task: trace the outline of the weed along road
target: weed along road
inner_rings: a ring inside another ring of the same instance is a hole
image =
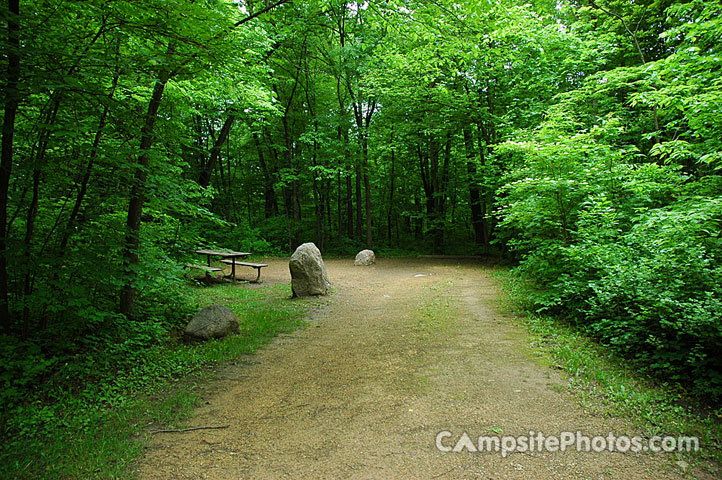
[[[566,390],[565,379],[531,349],[523,327],[500,306],[500,292],[491,267],[470,261],[427,259],[380,259],[374,267],[356,267],[348,259],[325,262],[334,290],[328,302],[310,315],[308,328],[280,337],[251,357],[219,369],[217,376],[210,382],[188,426],[229,425],[225,428],[154,434],[137,468],[142,479],[376,478],[383,479],[481,478],[490,479],[584,479],[613,478],[644,479],[679,478],[669,454],[638,453],[630,451],[579,451],[575,448],[554,448],[554,441],[539,440],[538,435],[561,436],[563,432],[579,432],[590,437],[614,435],[631,437],[640,434],[622,419],[595,416],[581,408],[577,398]],[[528,436],[545,448],[517,448],[522,451],[493,451],[494,438],[504,441]],[[265,283],[288,282],[287,268],[282,261],[271,261]]]

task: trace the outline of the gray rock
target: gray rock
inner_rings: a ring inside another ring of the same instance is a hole
[[[360,266],[367,266],[375,264],[375,254],[372,250],[366,249],[359,252],[355,258],[355,265]]]
[[[298,247],[291,257],[289,264],[290,271],[292,279],[292,289],[294,297],[298,297],[316,295],[327,295],[330,290],[330,283],[321,254],[315,244],[309,242],[303,244]]]
[[[208,340],[214,338],[221,338],[239,331],[239,322],[235,314],[227,307],[220,305],[212,305],[199,311],[187,325],[185,331],[185,335],[190,338],[204,340]]]

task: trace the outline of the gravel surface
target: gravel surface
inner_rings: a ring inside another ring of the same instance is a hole
[[[566,389],[564,378],[531,351],[523,328],[498,308],[499,287],[487,268],[476,260],[452,259],[380,259],[371,267],[353,266],[353,259],[325,261],[334,292],[328,303],[311,314],[310,327],[281,337],[251,357],[219,369],[189,425],[230,425],[225,429],[154,434],[137,470],[141,479],[269,479],[273,478],[372,479],[654,479],[681,478],[670,454],[592,453],[574,451],[514,453],[504,458],[499,452],[440,452],[435,445],[438,432],[451,432],[442,445],[453,446],[465,431],[475,444],[480,435],[528,435],[530,431],[551,435],[578,430],[589,436],[614,434],[639,434],[622,420],[590,415]],[[290,283],[287,262],[272,259],[263,273],[264,284]],[[241,285],[237,288],[260,288],[253,285]]]

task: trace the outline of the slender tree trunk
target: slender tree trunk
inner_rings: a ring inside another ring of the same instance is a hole
[[[325,221],[324,216],[324,209],[323,202],[317,179],[315,173],[313,175],[312,188],[314,200],[315,212],[316,234],[316,239],[318,248],[323,251],[324,238],[323,231]],[[314,167],[317,165],[317,143],[314,141],[312,156],[312,163]]]
[[[357,236],[359,241],[361,240],[363,224],[362,220],[361,211],[360,176],[363,175],[363,179],[365,194],[365,203],[364,207],[366,219],[366,244],[367,248],[371,248],[372,244],[372,225],[371,206],[370,183],[368,175],[368,133],[370,122],[376,107],[375,101],[371,101],[365,114],[364,113],[359,94],[358,100],[349,81],[347,81],[347,89],[353,100],[353,110],[358,131],[358,142],[361,153],[360,169],[358,163],[356,168],[357,208]]]
[[[390,245],[392,242],[392,217],[394,209],[394,202],[395,180],[395,149],[392,148],[391,153],[391,167],[390,176],[389,197],[389,201],[387,211],[387,238]],[[393,142],[393,136],[392,138],[392,144]]]
[[[372,227],[371,204],[371,194],[370,181],[369,179],[367,162],[364,160],[363,170],[363,174],[365,198],[366,233],[366,247],[370,249],[372,246]],[[367,146],[365,143],[365,148],[364,157],[368,157]]]
[[[221,150],[223,145],[229,137],[230,131],[235,119],[235,115],[229,115],[222,126],[218,136],[215,141],[210,153],[208,161],[202,168],[198,181],[199,185],[205,188],[209,186],[212,173],[220,156]]]
[[[224,218],[228,221],[232,221],[230,217],[230,205],[229,192],[227,188],[225,170],[222,158],[219,156],[215,163],[216,163],[219,177],[218,181],[219,185],[218,190],[220,197],[213,200],[219,203],[219,208],[223,210]]]
[[[291,186],[291,199],[293,212],[292,235],[292,246],[291,250],[295,249],[299,244],[299,226],[301,218],[301,207],[299,201],[298,186],[298,182],[294,179]],[[292,159],[291,162],[291,171],[295,173],[295,167]]]
[[[419,218],[415,218],[412,223],[410,222],[409,228],[413,231],[414,237],[417,242],[421,240],[423,236],[423,221]],[[415,211],[422,215],[423,212],[422,205],[418,196],[414,194],[414,203]]]
[[[50,109],[40,117],[42,124],[39,135],[33,163],[32,188],[32,195],[26,218],[26,230],[23,242],[23,257],[26,263],[26,267],[23,276],[23,312],[22,333],[23,339],[28,337],[30,329],[30,317],[29,298],[33,289],[33,270],[27,265],[32,265],[34,261],[32,247],[32,243],[39,200],[40,183],[45,155],[50,141],[50,128],[55,122],[61,101],[62,94],[56,91],[52,94],[53,99],[50,104]]]
[[[143,208],[148,165],[150,156],[149,152],[152,145],[154,128],[165,87],[169,78],[169,73],[168,69],[161,69],[155,83],[141,132],[141,137],[138,160],[131,188],[126,226],[126,233],[122,256],[125,273],[125,280],[121,289],[120,300],[120,312],[129,317],[134,317],[136,304],[136,288],[137,268],[139,261],[138,253],[141,221]],[[168,53],[172,53],[173,49],[169,44]]]
[[[253,132],[253,139],[256,147],[259,160],[264,176],[264,213],[266,219],[279,214],[278,203],[275,191],[273,178],[275,173],[268,164],[266,160],[257,134]]]
[[[443,245],[443,230],[441,224],[441,189],[439,171],[439,147],[437,141],[432,137],[429,148],[430,174],[431,194],[427,198],[427,210],[431,223],[431,227],[433,239],[433,245],[434,253],[442,253]]]
[[[80,182],[79,190],[74,205],[59,243],[59,255],[63,256],[74,227],[84,199],[97,155],[103,131],[107,122],[107,116],[110,106],[106,104],[99,120],[98,128],[95,134],[88,160],[83,176]],[[119,70],[116,69],[109,95],[109,100],[113,99],[119,78]]]
[[[332,181],[330,177],[325,183],[325,196],[324,194],[326,210],[327,228],[327,241],[330,246],[333,242],[333,220],[331,202],[332,204]]]
[[[232,166],[230,148],[230,136],[227,136],[226,141],[226,163],[227,171],[226,175],[227,181],[228,207],[228,218],[237,223],[239,222],[239,216],[237,215],[236,200],[234,193],[234,186],[233,182],[235,175],[235,168],[232,172]],[[252,229],[253,225],[250,209],[249,211],[249,217],[248,224]],[[252,198],[250,194],[250,188],[249,191],[249,208],[251,204],[250,201]]]
[[[468,185],[470,200],[471,218],[475,241],[479,245],[484,244],[483,227],[483,216],[480,199],[480,192],[475,180],[476,174],[475,155],[473,138],[469,129],[465,127],[463,133],[467,159],[466,166],[468,181]]]
[[[338,225],[337,234],[337,243],[340,248],[342,246],[343,234],[342,230],[343,228],[343,213],[342,188],[341,173],[340,168],[337,172],[337,227]]]
[[[437,223],[435,231],[435,247],[439,253],[443,253],[445,246],[446,211],[447,189],[449,177],[449,166],[451,162],[451,139],[448,133],[445,145],[443,162],[436,182],[435,207],[437,219]]]
[[[347,234],[349,239],[354,239],[354,220],[353,199],[352,180],[350,172],[346,175],[346,205],[347,223],[346,221],[347,229]]]
[[[19,103],[18,85],[20,72],[19,11],[19,0],[8,0],[8,11],[9,15],[7,21],[8,42],[7,57],[8,61],[7,70],[6,91],[2,132],[2,142],[0,158],[0,226],[1,230],[0,235],[0,328],[6,332],[10,329],[11,320],[9,312],[8,293],[7,248],[8,233],[6,228],[7,220],[7,207],[9,184],[12,170],[15,121]]]
[[[362,185],[362,176],[360,163],[357,161],[355,168],[355,191],[356,223],[356,240],[361,241],[363,229],[363,220]]]
[[[495,140],[495,133],[493,127],[488,129],[483,127],[481,122],[477,122],[479,159],[481,168],[484,168],[486,163],[486,154],[488,150],[488,145],[492,144]],[[486,214],[488,202],[487,197],[487,193],[484,189],[480,189],[480,196],[481,221],[482,231],[482,239],[485,251],[488,252],[490,245],[491,228]],[[491,100],[487,95],[487,100],[491,112],[492,107]]]
[[[35,222],[37,217],[37,213],[39,198],[39,190],[41,175],[41,171],[38,165],[33,172],[33,179],[32,198],[28,210],[26,222],[26,231],[24,239],[24,258],[30,262],[31,258],[32,239],[34,232]],[[23,327],[22,332],[23,338],[27,338],[30,328],[30,311],[28,302],[30,294],[32,293],[32,270],[27,266],[23,278]]]

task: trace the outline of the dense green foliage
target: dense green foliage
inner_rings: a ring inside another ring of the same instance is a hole
[[[439,0],[308,1],[176,0],[9,0],[2,2],[2,156],[0,168],[0,362],[2,418],[33,416],[58,400],[52,395],[26,396],[45,383],[77,395],[77,380],[92,383],[120,359],[131,366],[137,351],[169,341],[191,311],[181,267],[199,246],[216,246],[262,253],[287,253],[304,241],[313,241],[326,253],[350,254],[365,246],[384,252],[504,254],[519,262],[519,270],[539,286],[536,309],[563,314],[638,365],[718,405],[722,397],[722,238],[721,5],[719,1],[609,0],[587,2]],[[37,423],[5,423],[4,435],[43,430]]]
[[[15,408],[4,427],[15,434],[5,439],[3,451],[0,455],[0,474],[5,478],[92,478],[127,478],[128,462],[139,450],[143,439],[137,430],[148,427],[175,428],[194,405],[197,397],[194,381],[202,372],[193,377],[199,367],[206,367],[251,353],[280,333],[291,332],[304,324],[301,315],[311,302],[287,302],[287,287],[279,286],[250,289],[237,288],[230,284],[211,287],[189,285],[184,290],[182,299],[195,309],[216,303],[227,305],[239,317],[241,334],[201,344],[183,344],[170,339],[156,345],[153,336],[131,332],[129,341],[119,342],[102,352],[93,352],[55,367],[55,378],[24,393],[24,404]],[[4,401],[11,397],[11,392],[4,392]]]
[[[504,268],[497,270],[496,275],[502,282],[507,294],[502,304],[516,312],[520,309],[526,313],[521,319],[530,334],[530,343],[544,361],[550,361],[554,368],[567,372],[567,388],[575,393],[584,409],[602,415],[629,419],[649,437],[662,434],[675,436],[696,435],[704,446],[700,455],[718,464],[722,455],[718,440],[722,435],[722,425],[715,416],[700,410],[698,405],[690,404],[688,394],[672,385],[655,381],[653,376],[641,375],[636,366],[624,360],[614,351],[600,344],[577,325],[560,322],[553,316],[532,311],[536,306],[530,282]]]
[[[579,88],[557,97],[558,102],[540,125],[499,146],[498,154],[521,159],[500,191],[502,227],[509,246],[521,255],[521,269],[544,286],[537,299],[539,311],[565,312],[608,345],[664,377],[688,385],[698,394],[719,401],[722,396],[722,227],[722,192],[719,132],[719,119],[713,118],[720,96],[719,70],[722,52],[718,39],[722,31],[718,5],[707,2],[678,5],[666,9],[665,29],[658,33],[665,57],[645,62],[658,51],[641,45],[637,65],[619,66],[590,75]]]

